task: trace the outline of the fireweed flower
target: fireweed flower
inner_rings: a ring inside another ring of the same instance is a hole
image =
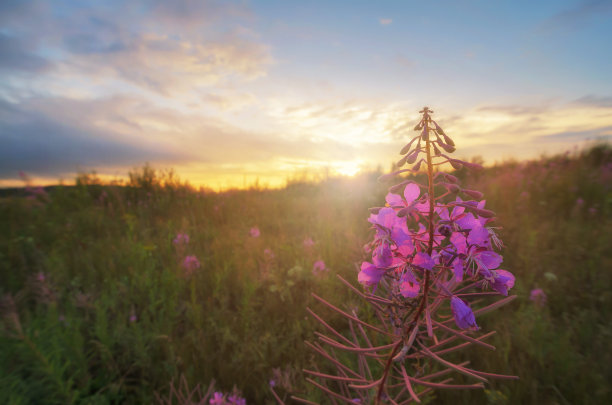
[[[200,268],[200,263],[196,256],[194,255],[190,255],[185,257],[182,263],[182,266],[184,270],[185,274],[185,276],[191,276],[196,269]]]
[[[256,238],[260,236],[260,231],[258,227],[252,227],[250,230],[250,236]]]
[[[329,270],[326,266],[324,261],[323,260],[319,260],[314,263],[312,273],[316,276],[322,275],[324,273],[329,271]]]
[[[229,404],[236,405],[246,405],[246,400],[243,398],[235,394],[233,394],[229,396],[228,399]]]
[[[338,367],[340,376],[327,376],[315,371],[303,371],[331,383],[326,387],[336,387],[332,396],[330,389],[316,383],[325,393],[343,401],[380,404],[386,397],[402,404],[408,400],[420,402],[419,397],[432,389],[477,388],[489,378],[515,379],[517,377],[476,371],[449,361],[442,352],[458,350],[467,344],[494,348],[484,341],[489,333],[475,338],[470,336],[479,333],[476,314],[494,309],[512,301],[517,296],[508,296],[516,281],[512,272],[500,269],[504,258],[497,252],[503,245],[492,223],[496,214],[487,207],[481,191],[462,188],[457,177],[436,170],[446,164],[455,168],[480,169],[479,165],[449,157],[455,149],[455,143],[431,117],[432,111],[425,107],[421,112],[422,116],[414,130],[419,132],[399,153],[404,156],[397,162],[398,170],[380,178],[386,180],[404,173],[418,173],[416,177],[402,178],[399,183],[390,187],[383,206],[371,208],[368,220],[374,237],[364,248],[366,256],[359,269],[357,280],[366,291],[359,295],[366,300],[376,314],[374,324],[359,319],[356,310],[351,315],[313,293],[318,301],[350,320],[350,337],[345,336],[315,315],[331,333],[321,337],[319,344],[310,347]],[[477,384],[449,385],[443,379],[456,371],[477,380]],[[343,357],[336,356],[336,351],[346,351],[359,358],[357,369],[353,368],[347,379],[349,366],[342,364]],[[378,376],[368,365],[373,354],[380,358],[383,369]],[[423,362],[430,362],[431,378],[422,377]],[[357,347],[358,342],[375,342],[381,346]],[[377,334],[376,339],[370,339],[368,334]],[[437,347],[446,342],[442,351]]]
[[[209,404],[214,405],[224,405],[226,404],[224,396],[225,395],[221,392],[214,392],[213,395],[214,396],[210,399]]]
[[[539,306],[543,306],[546,304],[547,300],[547,296],[541,288],[539,288],[531,290],[530,296],[530,300],[534,302],[535,304]]]
[[[189,236],[185,233],[178,233],[176,237],[174,238],[173,243],[175,245],[186,245],[188,244],[190,240]]]

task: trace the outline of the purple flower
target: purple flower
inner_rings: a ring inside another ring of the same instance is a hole
[[[547,300],[547,296],[542,289],[539,288],[531,290],[530,296],[530,300],[534,302],[535,304],[539,306],[543,306],[545,305]]]
[[[263,253],[266,260],[271,260],[275,258],[275,254],[274,253],[270,248],[266,248]]]
[[[320,275],[325,272],[328,272],[329,270],[326,266],[324,261],[322,260],[318,260],[314,263],[312,272],[316,277],[316,275]]]
[[[233,394],[228,398],[228,402],[231,404],[236,405],[246,405],[246,400],[243,398],[235,394]]]
[[[384,275],[386,270],[385,268],[381,268],[371,263],[367,262],[363,262],[361,266],[361,270],[358,275],[358,282],[364,285],[369,286],[376,286]]]
[[[260,236],[260,231],[258,227],[252,227],[250,230],[250,236],[256,238]]]
[[[379,267],[389,267],[392,263],[393,258],[389,242],[383,240],[379,242],[378,246],[374,250],[372,256],[372,260],[375,265]]]
[[[175,245],[186,245],[188,244],[190,239],[188,235],[185,233],[178,233],[176,237],[174,238],[173,243]]]
[[[434,260],[426,253],[424,252],[418,252],[415,256],[411,263],[415,266],[417,266],[428,270],[432,270],[435,264]]]
[[[313,238],[308,237],[304,239],[303,244],[303,245],[305,249],[309,249],[313,247],[315,243],[312,239]]]
[[[406,271],[400,278],[400,294],[406,298],[413,298],[418,296],[420,290],[420,286],[415,276],[410,271]]]
[[[215,392],[212,399],[210,399],[209,404],[214,405],[223,405],[226,403],[225,400],[223,393],[219,392]]]
[[[474,314],[470,308],[468,303],[456,296],[452,296],[450,302],[451,308],[455,321],[457,325],[460,329],[478,330],[479,328],[476,323]]]
[[[200,268],[200,263],[196,256],[194,255],[190,255],[185,257],[183,261],[182,266],[184,268],[186,276],[190,276],[196,269]]]
[[[513,287],[515,282],[515,278],[513,274],[508,271],[499,269],[492,272],[493,274],[493,281],[490,286],[495,290],[502,294],[506,296],[508,295],[508,291]]]

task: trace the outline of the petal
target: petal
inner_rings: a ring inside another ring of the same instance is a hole
[[[487,229],[479,224],[479,226],[475,227],[469,232],[467,240],[467,244],[473,245],[484,246],[489,239],[489,233]]]
[[[462,329],[478,330],[479,329],[476,323],[474,314],[468,304],[460,298],[453,296],[450,301],[451,306],[451,310],[453,314],[456,323],[459,328]]]
[[[426,253],[422,252],[418,252],[415,256],[412,262],[413,265],[421,267],[430,270],[434,267],[435,263],[433,259]]]
[[[409,183],[406,187],[404,191],[404,196],[407,204],[409,204],[414,201],[419,197],[420,193],[420,187],[417,185],[413,183]]]

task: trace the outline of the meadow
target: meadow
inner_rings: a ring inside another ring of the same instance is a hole
[[[270,190],[258,186],[219,193],[194,188],[170,173],[146,166],[133,171],[126,183],[104,184],[92,173],[78,176],[76,185],[6,191],[0,195],[0,308],[2,319],[0,334],[0,404],[91,404],[188,403],[183,397],[194,391],[194,399],[203,398],[208,389],[241,395],[250,404],[275,404],[270,385],[289,404],[291,394],[326,404],[319,391],[304,381],[301,370],[325,367],[305,344],[321,327],[305,310],[312,307],[339,330],[347,326],[311,296],[313,292],[344,308],[363,310],[363,302],[336,277],[341,276],[356,286],[358,267],[366,257],[363,247],[371,235],[367,209],[383,202],[387,187],[376,180],[382,173],[365,173],[352,178],[328,178],[318,182],[293,180],[284,189]],[[498,331],[489,342],[498,347],[494,353],[475,348],[457,354],[457,359],[468,356],[474,366],[494,372],[519,375],[520,380],[494,382],[484,390],[437,392],[430,403],[475,404],[612,404],[612,148],[601,143],[581,150],[525,162],[505,162],[473,173],[460,170],[453,173],[468,187],[482,191],[490,209],[496,210],[505,268],[515,273],[518,299],[502,309],[478,319],[481,328]],[[540,288],[547,300],[530,300],[531,291]]]

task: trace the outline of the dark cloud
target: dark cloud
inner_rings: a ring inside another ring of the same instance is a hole
[[[28,44],[23,40],[0,33],[0,70],[14,70],[31,72],[36,73],[47,69],[51,66],[50,62],[28,50]]]
[[[612,13],[612,2],[608,0],[584,0],[579,2],[574,7],[558,13],[553,16],[544,22],[540,27],[541,31],[549,32],[568,31],[582,28],[588,24],[594,19],[610,13]]]
[[[115,134],[93,128],[81,128],[61,122],[40,112],[27,111],[16,105],[0,101],[0,142],[3,146],[0,150],[0,178],[12,178],[20,170],[36,174],[53,175],[75,171],[85,168],[138,165],[146,161],[176,161],[185,159],[187,155],[151,144],[139,146],[123,141]]]

